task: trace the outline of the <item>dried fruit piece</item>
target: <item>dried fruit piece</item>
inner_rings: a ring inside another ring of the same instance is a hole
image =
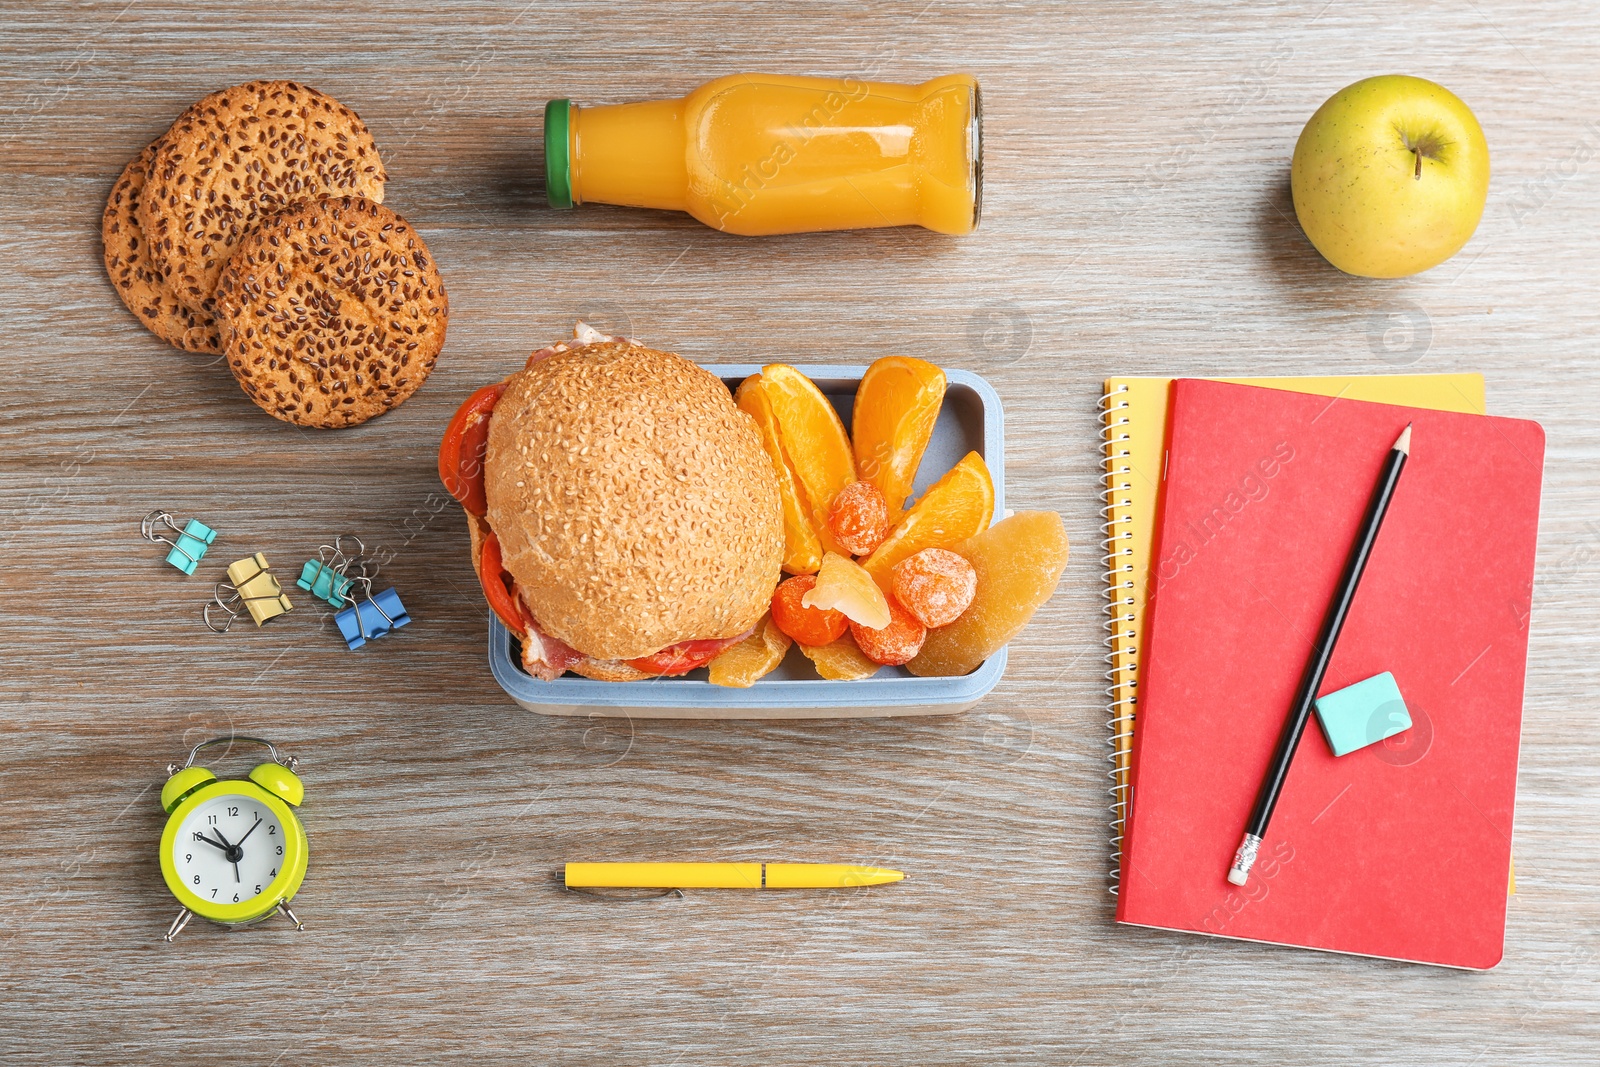
[[[846,486],[835,498],[829,514],[829,527],[839,545],[853,555],[862,556],[870,554],[887,537],[889,530],[889,513],[881,491],[870,482],[859,481]]]
[[[776,668],[781,663],[791,646],[791,640],[777,625],[769,613],[744,640],[728,648],[709,663],[709,682],[719,686],[743,688],[749,687]]]
[[[883,592],[862,567],[847,557],[828,551],[815,578],[815,586],[804,594],[801,603],[808,608],[834,609],[841,612],[852,622],[874,628],[887,626],[891,617],[888,601]]]
[[[1011,640],[1053,593],[1068,559],[1068,540],[1059,515],[1053,512],[1019,512],[962,543],[956,549],[977,571],[977,590],[973,603],[955,623],[931,632],[920,653],[906,666],[918,676],[949,676],[967,674]]]
[[[946,387],[945,372],[925,361],[909,357],[887,357],[872,363],[858,385],[851,427],[858,477],[876,485],[883,493],[892,521],[898,520],[939,414]]]
[[[994,509],[994,486],[987,467],[977,452],[970,452],[924,494],[891,532],[888,538],[862,565],[884,587],[891,585],[891,569],[901,561],[928,547],[949,547],[988,528]]]
[[[929,548],[912,555],[892,568],[892,591],[895,599],[924,625],[930,628],[942,627],[956,621],[972,602],[976,591],[977,576],[974,567],[960,555],[947,549]]]
[[[801,575],[790,578],[779,584],[774,593],[771,606],[771,616],[783,633],[803,645],[821,646],[833,642],[847,632],[849,621],[842,612],[805,605],[803,600],[819,581],[817,575]]]
[[[800,645],[802,652],[811,660],[818,675],[825,679],[849,681],[871,677],[881,666],[864,655],[850,636],[846,634],[830,644],[816,647]]]
[[[760,378],[775,417],[783,452],[802,487],[812,526],[826,551],[843,552],[828,528],[828,512],[839,491],[857,479],[849,438],[837,412],[818,387],[796,368],[781,363],[764,366]]]
[[[927,628],[914,616],[897,602],[889,601],[891,619],[887,626],[876,629],[850,623],[851,634],[861,652],[876,663],[887,665],[898,665],[906,663],[918,654],[928,633]]]
[[[755,374],[744,381],[735,394],[736,406],[752,416],[759,430],[763,445],[771,460],[777,475],[782,506],[785,536],[785,547],[782,568],[792,574],[814,574],[821,562],[822,548],[810,518],[810,511],[797,478],[783,451],[775,415],[760,376]]]

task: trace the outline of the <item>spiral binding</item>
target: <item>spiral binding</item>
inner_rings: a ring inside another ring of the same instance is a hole
[[[1118,543],[1132,538],[1132,530],[1122,529],[1132,522],[1130,493],[1132,468],[1126,462],[1130,454],[1124,443],[1130,439],[1124,429],[1130,421],[1123,413],[1131,405],[1116,398],[1129,391],[1125,384],[1105,392],[1099,403],[1106,486],[1100,492],[1101,506],[1102,564],[1106,569],[1105,599],[1106,627],[1104,663],[1108,709],[1110,798],[1110,893],[1118,893],[1123,829],[1129,785],[1120,757],[1121,744],[1132,737],[1132,708],[1136,701],[1137,650],[1126,642],[1137,634],[1131,627],[1136,620],[1134,612],[1133,546]]]

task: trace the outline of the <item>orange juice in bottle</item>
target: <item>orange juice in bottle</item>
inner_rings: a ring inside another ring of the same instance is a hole
[[[716,79],[681,99],[581,108],[566,100],[550,100],[545,111],[546,187],[551,206],[564,209],[588,202],[684,211],[720,231],[748,235],[913,225],[959,236],[977,226],[981,205],[981,113],[978,83],[970,74],[949,75],[916,85],[778,75],[742,74]]]

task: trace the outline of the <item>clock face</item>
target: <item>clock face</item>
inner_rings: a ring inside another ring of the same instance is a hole
[[[238,794],[221,794],[203,802],[186,816],[173,841],[172,867],[184,887],[201,900],[222,905],[242,903],[261,895],[278,878],[285,856],[287,831],[273,812],[261,800]]]

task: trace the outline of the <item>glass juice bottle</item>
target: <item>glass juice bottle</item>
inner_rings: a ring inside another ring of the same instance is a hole
[[[709,226],[734,234],[755,235],[912,225],[954,235],[972,233],[979,220],[982,190],[980,93],[975,77],[958,73],[915,85],[777,75],[742,74],[716,79],[681,99],[581,108],[564,99],[549,101],[545,111],[546,188],[551,207],[566,209],[585,202],[685,211]]]

